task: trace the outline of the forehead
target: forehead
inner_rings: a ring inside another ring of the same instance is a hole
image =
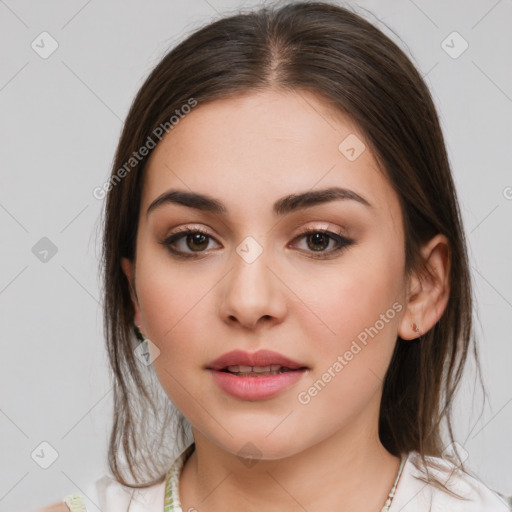
[[[182,189],[206,194],[220,198],[237,215],[263,206],[270,211],[275,199],[294,192],[337,186],[348,188],[363,196],[378,209],[397,210],[398,198],[380,169],[361,132],[348,116],[342,114],[315,94],[307,91],[286,92],[265,90],[200,104],[182,118],[155,148],[147,164],[142,203],[142,209],[167,189]]]

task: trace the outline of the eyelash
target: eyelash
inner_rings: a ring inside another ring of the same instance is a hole
[[[342,251],[356,242],[344,236],[341,233],[329,231],[325,229],[305,228],[293,239],[295,241],[308,235],[321,233],[327,236],[338,244],[337,248],[328,252],[324,251],[318,251],[314,257],[318,259],[326,259]],[[201,234],[209,238],[214,239],[207,231],[201,228],[190,228],[185,226],[179,229],[160,243],[165,246],[174,257],[186,259],[201,257],[200,255],[206,251],[198,251],[197,254],[191,253],[185,253],[171,248],[177,241],[190,234]],[[316,251],[306,251],[314,253]]]

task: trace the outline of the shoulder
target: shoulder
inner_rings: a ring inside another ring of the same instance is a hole
[[[408,456],[389,512],[439,512],[448,510],[452,512],[508,512],[512,510],[506,499],[488,487],[474,475],[466,473],[449,461],[438,457],[426,457],[428,468],[423,467],[420,455],[416,452],[411,452]],[[437,488],[433,483],[434,479],[441,482],[451,491],[465,499],[458,498],[441,489]]]
[[[146,488],[136,489],[124,486],[107,474],[94,481],[85,488],[81,494],[68,495],[61,503],[56,503],[40,509],[34,512],[95,512],[99,510],[111,512],[161,512],[164,508],[165,481]]]

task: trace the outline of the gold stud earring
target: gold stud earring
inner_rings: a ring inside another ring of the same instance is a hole
[[[420,330],[419,329],[415,323],[413,323],[412,326],[413,330],[418,334],[420,334]]]

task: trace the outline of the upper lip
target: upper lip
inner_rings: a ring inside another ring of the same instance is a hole
[[[305,368],[305,366],[279,353],[268,350],[261,350],[251,353],[240,350],[235,350],[224,354],[208,364],[207,369],[221,370],[231,366],[239,365],[263,367],[271,365],[279,365],[283,367],[292,369]]]

